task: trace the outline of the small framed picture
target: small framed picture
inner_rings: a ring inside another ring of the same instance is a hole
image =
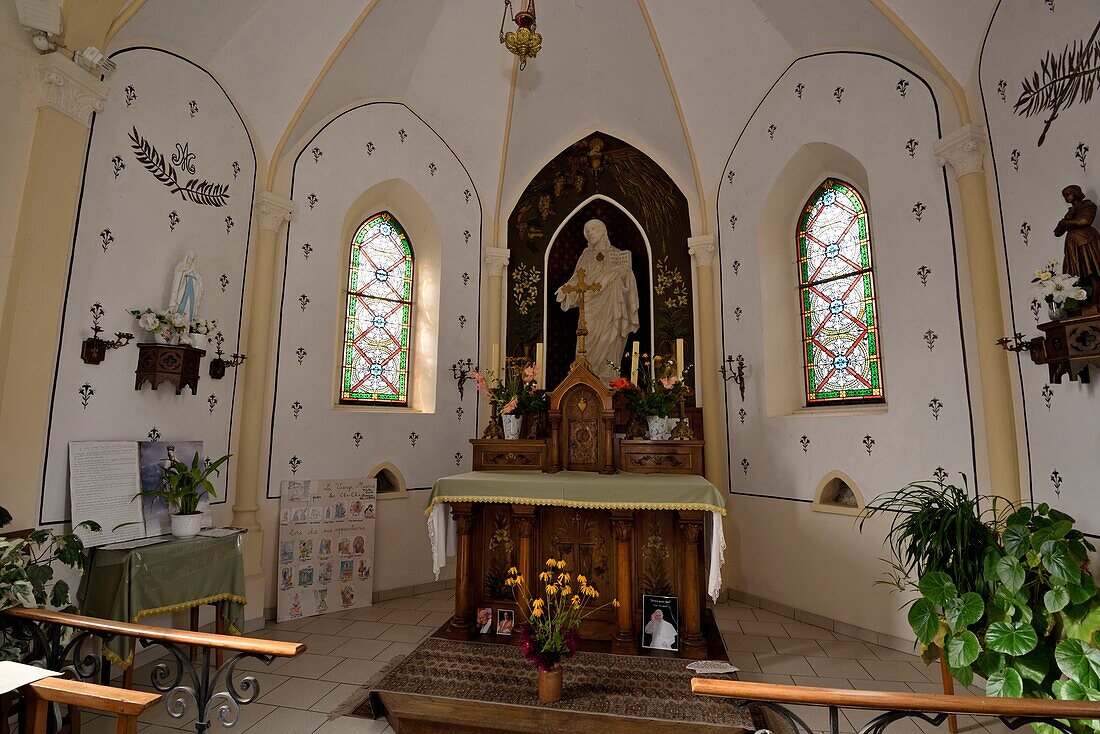
[[[488,634],[492,632],[493,622],[493,609],[490,607],[482,607],[477,609],[477,614],[476,621],[479,634]]]
[[[648,649],[679,651],[679,626],[678,603],[677,597],[643,595],[643,620],[642,647]]]
[[[511,635],[514,625],[514,611],[506,609],[498,609],[497,626],[496,633],[499,635]]]

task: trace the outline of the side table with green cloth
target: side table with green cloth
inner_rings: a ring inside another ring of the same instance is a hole
[[[246,602],[242,536],[238,534],[217,538],[201,536],[185,540],[175,539],[159,544],[124,550],[93,549],[90,566],[81,581],[78,595],[82,615],[134,623],[147,617],[185,610],[221,601],[228,632],[239,635]],[[119,637],[107,644],[103,652],[111,663],[125,669],[132,663],[134,652],[131,638]]]

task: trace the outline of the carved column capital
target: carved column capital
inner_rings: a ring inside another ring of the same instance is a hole
[[[256,197],[256,209],[258,223],[261,229],[278,233],[284,225],[292,220],[297,206],[292,200],[268,191],[263,191]]]
[[[708,268],[713,266],[716,250],[716,237],[713,235],[702,235],[688,238],[688,249],[695,268]]]
[[[502,277],[508,264],[510,256],[510,250],[506,248],[490,247],[486,247],[483,253],[483,260],[484,264],[488,270],[489,277]]]
[[[986,131],[977,125],[966,124],[949,133],[934,143],[933,148],[938,164],[942,166],[950,165],[957,178],[983,170],[983,161],[988,141]]]
[[[51,107],[86,127],[90,127],[92,114],[103,110],[109,89],[105,83],[59,52],[54,52],[41,57],[37,66],[37,72],[41,87],[41,92],[38,107]]]

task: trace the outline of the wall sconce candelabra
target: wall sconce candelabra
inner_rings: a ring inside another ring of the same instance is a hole
[[[99,335],[104,331],[99,324],[100,320],[105,313],[101,304],[97,302],[89,310],[92,316],[92,326],[93,336],[82,342],[81,357],[86,364],[97,365],[103,362],[107,351],[120,348],[126,346],[134,337],[133,333],[116,332],[114,341],[102,340]]]
[[[1024,339],[1024,334],[1018,332],[1010,337],[1003,337],[995,341],[1000,346],[1007,351],[1012,352],[1030,352],[1034,340],[1030,339]]]
[[[474,370],[471,357],[465,360],[459,360],[451,366],[453,376],[457,383],[458,392],[460,396],[460,401],[464,399],[464,384],[470,377],[470,372]]]
[[[228,359],[224,358],[224,353],[221,347],[225,337],[218,331],[214,338],[216,346],[216,357],[211,360],[209,367],[209,376],[213,379],[219,380],[223,378],[227,368],[235,368],[241,364],[246,360],[247,356],[239,353],[233,353]]]
[[[745,361],[742,354],[738,354],[736,358],[731,355],[727,355],[725,362],[718,368],[725,382],[727,382],[732,379],[738,387],[740,392],[741,401],[744,402],[746,385],[745,378]]]

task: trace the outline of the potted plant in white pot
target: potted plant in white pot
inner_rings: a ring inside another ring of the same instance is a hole
[[[194,537],[201,529],[203,515],[198,509],[200,500],[205,496],[216,497],[215,488],[208,478],[213,474],[219,474],[218,468],[230,458],[230,454],[225,455],[207,465],[199,457],[197,452],[190,466],[183,462],[173,458],[164,470],[164,481],[158,489],[143,490],[140,494],[163,499],[177,511],[171,514],[171,527],[173,536],[183,539]]]

